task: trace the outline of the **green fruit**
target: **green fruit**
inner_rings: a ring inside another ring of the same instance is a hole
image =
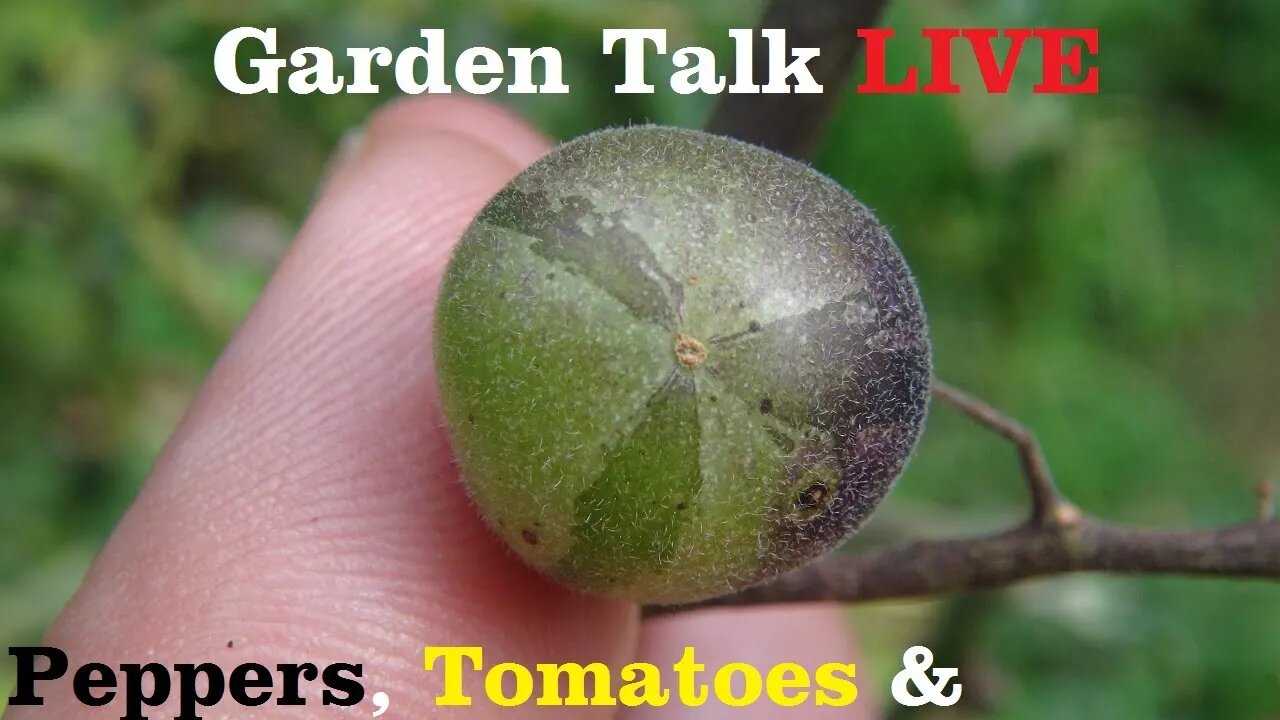
[[[873,215],[837,184],[802,164],[760,148],[699,132],[653,127],[600,131],[565,144],[518,176],[491,201],[463,236],[444,278],[436,318],[436,358],[441,396],[462,476],[485,520],[528,562],[575,589],[645,602],[682,602],[727,593],[797,566],[837,545],[869,515],[900,473],[920,434],[929,393],[930,357],[923,312],[914,282],[897,248]]]

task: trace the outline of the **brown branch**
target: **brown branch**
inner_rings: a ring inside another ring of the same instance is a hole
[[[890,0],[770,0],[759,23],[760,29],[786,28],[788,47],[817,47],[822,53],[808,64],[815,81],[824,87],[824,92],[815,94],[722,94],[706,127],[708,131],[766,147],[797,158],[808,157],[820,138],[833,111],[843,94],[863,44],[856,29],[876,26]],[[753,50],[753,65],[758,78],[768,67],[768,44],[757,34]]]
[[[854,602],[921,597],[999,587],[1035,577],[1087,571],[1135,574],[1179,574],[1280,580],[1280,523],[1271,511],[1270,489],[1266,483],[1259,490],[1262,508],[1258,522],[1219,529],[1196,531],[1145,530],[1117,525],[1084,515],[1057,490],[1044,457],[1032,432],[984,402],[934,378],[934,395],[1016,444],[1034,509],[1028,519],[1014,529],[984,537],[919,542],[853,556],[834,554],[768,583],[727,596],[685,606],[645,608],[649,616],[703,607],[788,602]]]
[[[983,538],[921,542],[854,556],[833,555],[767,583],[735,594],[685,606],[646,609],[649,616],[709,606],[731,606],[788,602],[859,602],[922,597],[999,587],[1040,576],[1089,571],[1136,574],[1175,574],[1280,579],[1280,522],[1256,523],[1209,531],[1158,531],[1130,529],[1085,517],[1070,527],[1039,526],[1029,523],[1006,532]]]

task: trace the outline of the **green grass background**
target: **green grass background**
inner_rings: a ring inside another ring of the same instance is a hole
[[[1254,483],[1280,472],[1280,311],[1280,4],[1267,0],[898,0],[887,21],[909,40],[892,46],[891,74],[925,58],[921,26],[1080,26],[1101,28],[1103,93],[1096,96],[1036,96],[1037,56],[1033,45],[1008,96],[982,93],[973,63],[957,54],[957,75],[970,89],[956,96],[847,96],[815,162],[881,213],[920,278],[941,376],[987,397],[1037,429],[1063,488],[1087,511],[1112,519],[1156,526],[1208,526],[1252,517]],[[234,96],[216,84],[211,52],[221,34],[241,24],[280,27],[282,47],[409,46],[421,27],[446,27],[451,55],[471,45],[559,47],[573,92],[566,96],[496,96],[557,139],[628,121],[700,126],[713,98],[613,95],[621,63],[600,53],[601,27],[666,27],[674,44],[701,44],[729,59],[727,28],[751,26],[759,8],[739,1],[575,0],[167,1],[12,0],[0,4],[0,645],[36,643],[130,500],[218,350],[250,306],[303,216],[327,157],[341,137],[393,93],[386,73],[383,96]],[[1245,582],[1084,576],[1040,581],[999,593],[927,602],[884,604],[854,609],[867,652],[861,674],[865,694],[884,696],[906,646],[925,641],[962,666],[963,705],[915,717],[1275,720],[1280,717],[1280,586]],[[939,406],[909,472],[857,544],[986,531],[1018,519],[1024,503],[1012,450]],[[11,686],[12,666],[0,662],[0,691]]]

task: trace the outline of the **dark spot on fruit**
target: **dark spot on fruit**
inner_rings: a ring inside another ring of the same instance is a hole
[[[676,507],[677,511],[683,511],[687,509],[688,508],[688,504],[684,502],[680,502]]]
[[[761,324],[755,320],[751,320],[748,325],[749,332],[759,332],[761,329]]]
[[[739,309],[745,309],[746,305],[745,301],[739,301],[738,306]]]
[[[540,541],[537,535],[533,530],[525,529],[521,533],[522,540],[531,545],[536,545]]]
[[[472,425],[474,426],[476,423],[476,418],[474,414],[469,414],[467,417],[467,422]]]
[[[228,640],[226,644],[226,648],[230,649],[234,647],[234,641],[232,640]]]
[[[553,281],[555,278],[555,273],[553,272],[548,272],[545,278],[549,281]]]
[[[766,397],[761,400],[759,407],[759,411],[763,414],[770,414],[773,409],[773,403],[771,399]]]
[[[719,398],[715,395],[710,395],[708,399],[712,402],[717,402]]]
[[[795,504],[797,508],[807,510],[819,507],[826,499],[828,495],[828,489],[823,483],[815,483],[803,491],[796,500]]]

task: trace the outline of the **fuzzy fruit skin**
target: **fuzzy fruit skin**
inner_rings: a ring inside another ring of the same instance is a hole
[[[846,190],[807,166],[764,149],[699,132],[653,126],[596,132],[563,145],[518,176],[491,201],[467,230],[445,273],[435,321],[436,362],[443,406],[463,480],[486,521],[528,562],[573,588],[648,603],[686,602],[730,592],[794,568],[836,546],[870,514],[904,466],[922,430],[929,392],[930,352],[923,309],[906,263],[885,230]]]

